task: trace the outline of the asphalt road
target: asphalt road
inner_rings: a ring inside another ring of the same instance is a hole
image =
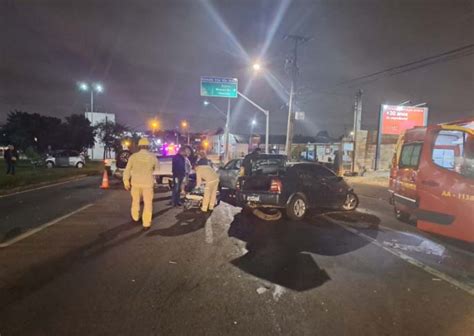
[[[28,192],[22,192],[8,196],[0,196],[0,243],[13,238],[31,229],[55,219],[83,206],[87,204],[93,203],[102,196],[103,192],[99,187],[100,183],[99,177],[95,176],[80,179],[76,181],[63,183],[56,186],[41,188]]]
[[[147,233],[129,219],[129,195],[118,187],[101,194],[94,189],[89,192],[99,195],[93,205],[27,238],[0,250],[0,335],[367,335],[474,335],[474,277],[473,254],[417,231],[413,226],[396,222],[386,201],[367,192],[361,198],[361,210],[355,213],[315,212],[303,222],[265,222],[243,213],[237,208],[223,202],[209,218],[168,207],[168,193],[156,193],[153,226]]]

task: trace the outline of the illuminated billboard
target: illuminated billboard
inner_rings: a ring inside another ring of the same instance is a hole
[[[387,105],[382,105],[380,113],[380,133],[383,135],[398,135],[405,130],[418,126],[426,126],[428,117],[428,108],[426,107],[407,106]]]

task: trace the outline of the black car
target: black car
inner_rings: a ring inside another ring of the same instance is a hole
[[[304,163],[270,162],[264,158],[260,158],[252,164],[252,170],[249,175],[240,177],[237,183],[237,201],[240,206],[254,208],[277,208],[284,209],[289,218],[295,220],[302,220],[309,208],[335,208],[349,211],[357,209],[359,201],[357,196],[345,181],[331,170],[317,163]]]

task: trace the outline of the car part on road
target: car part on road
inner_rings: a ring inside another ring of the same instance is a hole
[[[275,208],[269,209],[261,209],[257,208],[252,210],[253,215],[254,215],[260,219],[267,221],[276,221],[282,218],[282,214],[280,210]]]
[[[286,210],[286,215],[292,220],[302,220],[306,214],[308,208],[306,198],[304,195],[300,194],[295,194],[287,205]]]
[[[342,204],[342,209],[345,211],[353,211],[358,207],[359,203],[359,199],[357,195],[352,191],[347,194],[347,195],[343,205]]]
[[[410,214],[401,210],[395,206],[394,207],[394,211],[396,219],[402,222],[408,222],[410,218]]]

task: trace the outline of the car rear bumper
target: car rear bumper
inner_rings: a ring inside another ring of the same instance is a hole
[[[254,208],[262,207],[275,208],[282,208],[286,205],[282,201],[281,194],[275,193],[260,193],[248,191],[237,191],[236,194],[237,204],[240,206],[246,206]]]

